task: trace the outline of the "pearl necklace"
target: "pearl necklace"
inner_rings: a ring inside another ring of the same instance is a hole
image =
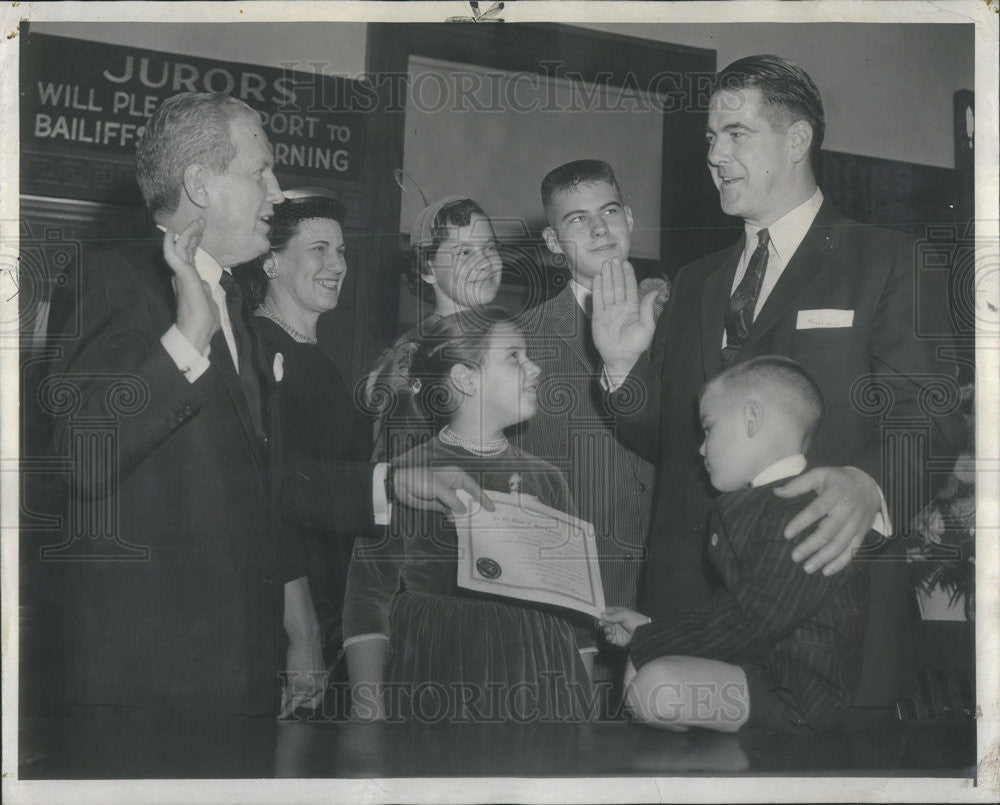
[[[315,345],[319,340],[315,337],[310,337],[302,333],[294,328],[282,319],[279,315],[264,304],[261,304],[258,309],[259,313],[273,321],[295,340],[296,342]]]
[[[509,443],[506,437],[502,435],[499,439],[485,440],[477,440],[459,435],[446,425],[439,433],[440,440],[445,444],[461,447],[471,453],[481,456],[495,456],[504,452],[507,448]]]

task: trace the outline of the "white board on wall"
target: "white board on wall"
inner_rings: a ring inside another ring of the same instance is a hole
[[[477,200],[491,218],[511,222],[497,231],[502,238],[504,229],[538,231],[545,220],[540,198],[541,179],[553,168],[575,159],[594,158],[610,162],[635,219],[631,255],[642,259],[660,258],[660,206],[663,135],[662,107],[654,94],[541,74],[519,73],[417,57],[410,57],[403,169],[416,181],[429,201],[453,193]],[[400,231],[408,234],[412,220],[423,205],[419,194],[411,190],[402,194]]]

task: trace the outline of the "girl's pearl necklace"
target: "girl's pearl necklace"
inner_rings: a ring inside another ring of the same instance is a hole
[[[465,437],[454,432],[447,424],[439,434],[439,438],[445,444],[461,447],[471,453],[481,456],[495,456],[504,452],[507,448],[509,443],[506,437],[502,435],[499,439],[485,440],[478,440]]]

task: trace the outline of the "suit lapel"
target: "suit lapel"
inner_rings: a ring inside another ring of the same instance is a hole
[[[211,341],[211,363],[217,369],[232,402],[248,440],[254,447],[254,454],[260,458],[259,441],[243,388],[233,363],[229,349],[223,333],[221,329],[216,332]]]
[[[710,378],[718,374],[721,366],[721,354],[725,315],[732,289],[732,285],[745,239],[741,238],[723,257],[718,266],[706,277],[702,291],[701,311],[702,357],[705,377]]]
[[[588,346],[592,344],[589,332],[590,323],[578,304],[572,288],[568,287],[553,300],[550,311],[552,329],[560,338],[564,340],[580,361],[591,371],[596,369],[595,357],[588,354]]]
[[[815,276],[826,268],[833,252],[834,244],[831,234],[831,226],[835,214],[828,202],[824,202],[807,234],[787,265],[776,285],[766,300],[749,331],[743,348],[744,352],[751,350],[795,302],[800,293],[812,280]]]
[[[277,408],[277,382],[274,371],[275,359],[271,359],[271,350],[259,326],[261,318],[251,313],[247,322],[248,329],[257,346],[256,353],[259,357],[259,372],[262,400],[262,415],[269,441],[262,452],[266,454],[267,465],[271,470],[271,480],[281,479],[281,432]],[[278,492],[280,485],[272,482],[272,493]]]

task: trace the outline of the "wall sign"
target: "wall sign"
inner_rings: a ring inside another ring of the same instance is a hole
[[[134,179],[134,147],[147,118],[165,98],[182,91],[221,91],[243,100],[259,112],[274,149],[276,172],[282,185],[325,184],[338,192],[349,209],[349,224],[360,217],[365,135],[365,109],[372,101],[359,82],[277,67],[260,67],[32,33],[21,49],[21,191],[25,194],[123,204],[141,203]]]

